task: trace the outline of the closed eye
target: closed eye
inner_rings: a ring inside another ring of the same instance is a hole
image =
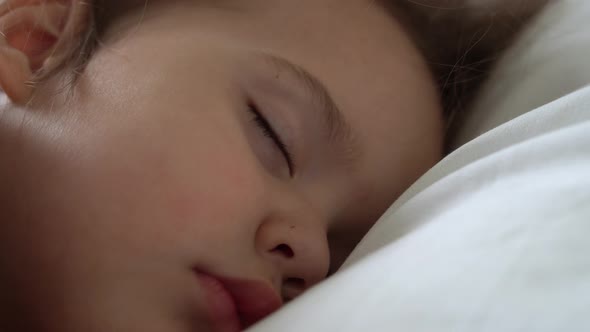
[[[269,122],[259,110],[257,106],[252,103],[247,106],[249,111],[253,116],[253,120],[257,127],[261,130],[265,137],[269,138],[272,142],[281,152],[286,163],[288,167],[290,176],[293,177],[295,173],[295,166],[292,155],[288,147],[277,133]]]

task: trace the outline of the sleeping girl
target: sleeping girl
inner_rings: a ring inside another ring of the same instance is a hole
[[[443,156],[445,124],[439,79],[431,68],[421,45],[402,18],[405,8],[366,0],[173,0],[103,0],[0,0],[0,85],[3,91],[0,117],[0,331],[89,332],[119,331],[174,332],[195,331],[236,332],[253,324],[325,278],[337,268],[379,216],[406,189]]]

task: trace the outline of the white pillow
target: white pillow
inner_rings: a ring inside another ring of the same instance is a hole
[[[590,82],[590,67],[586,62],[590,38],[590,1],[562,0],[553,4],[510,52],[484,90],[456,145],[475,139],[462,146],[423,177],[394,204],[357,247],[340,272],[252,329],[259,332],[290,331],[378,331],[428,332],[435,331],[471,332],[554,331],[590,331],[590,152],[590,88],[581,88]],[[570,73],[563,77],[555,73]]]

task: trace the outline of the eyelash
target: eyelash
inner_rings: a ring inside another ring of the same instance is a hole
[[[262,114],[254,104],[249,104],[248,108],[250,112],[253,116],[253,120],[257,126],[262,131],[265,136],[272,140],[275,145],[281,152],[287,163],[289,169],[289,173],[292,178],[295,172],[295,166],[292,155],[287,145],[283,142],[281,138],[276,132],[272,126],[268,121]]]

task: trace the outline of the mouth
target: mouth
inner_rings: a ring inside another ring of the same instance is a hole
[[[206,300],[207,314],[209,319],[215,332],[238,332],[249,327],[272,313],[281,307],[282,301],[280,297],[269,284],[260,281],[239,279],[215,276],[199,271],[195,271]]]

